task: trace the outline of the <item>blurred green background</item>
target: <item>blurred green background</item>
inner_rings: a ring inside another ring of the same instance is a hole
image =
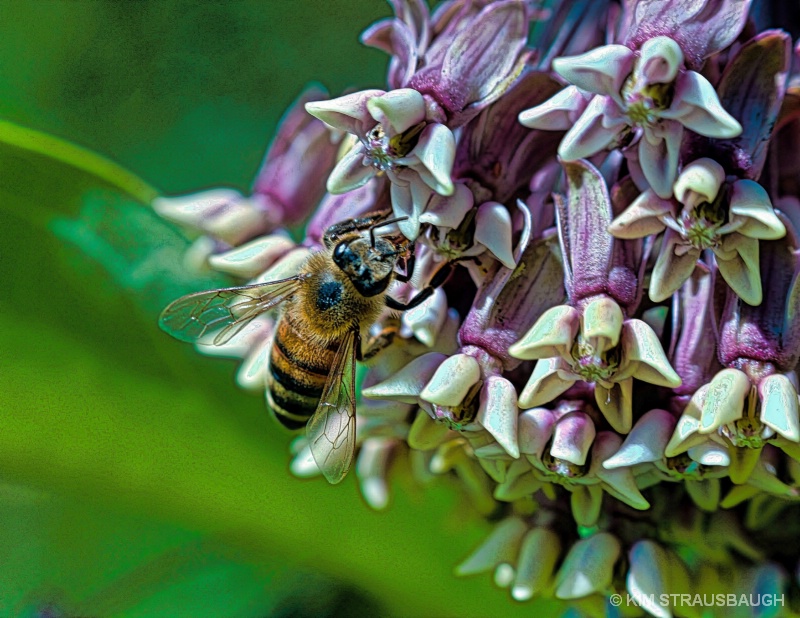
[[[352,475],[340,487],[289,477],[288,435],[266,414],[261,398],[242,393],[233,383],[234,363],[206,358],[157,331],[157,311],[179,294],[220,283],[218,279],[186,275],[178,260],[188,241],[113,184],[137,187],[136,178],[105,170],[121,182],[107,183],[65,162],[83,157],[6,123],[0,126],[0,616],[484,616],[530,614],[531,605],[516,606],[485,577],[459,581],[451,570],[489,530],[444,478],[423,490],[400,478],[389,511],[375,514],[361,501]],[[391,12],[388,4],[377,0],[274,0],[225,2],[0,0],[0,118],[69,140],[107,156],[168,195],[226,184],[247,191],[279,117],[309,81],[319,81],[336,96],[346,88],[382,87],[386,56],[357,43],[362,28]]]

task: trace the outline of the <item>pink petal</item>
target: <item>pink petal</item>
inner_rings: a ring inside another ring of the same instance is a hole
[[[385,91],[379,90],[365,90],[326,101],[317,101],[308,103],[304,106],[309,113],[335,129],[358,135],[362,134],[366,128],[370,128],[375,124],[367,108],[367,103],[371,98],[383,95]]]
[[[550,453],[554,457],[568,461],[581,467],[586,463],[589,452],[596,435],[595,424],[587,414],[579,412],[570,413],[559,419],[555,425]]]
[[[519,443],[520,453],[540,459],[546,446],[550,441],[555,420],[553,412],[544,408],[535,408],[523,412],[518,419]]]
[[[683,126],[677,122],[665,120],[652,127],[645,127],[643,136],[639,144],[639,159],[643,174],[655,193],[660,197],[666,199],[672,196],[673,188],[677,173],[681,142],[683,135]]]
[[[660,219],[665,216],[675,217],[677,209],[673,201],[659,198],[652,189],[648,189],[635,199],[633,203],[614,220],[609,227],[609,232],[617,238],[628,239],[642,238],[651,235],[657,234],[664,230],[666,226]]]
[[[620,100],[620,91],[625,80],[630,74],[633,68],[635,60],[635,53],[623,45],[606,45],[577,56],[557,58],[552,61],[553,70],[569,82],[584,90],[600,95],[610,96],[618,101]]]
[[[364,146],[359,142],[340,160],[332,171],[327,182],[327,190],[333,194],[346,193],[363,186],[376,174],[375,168],[364,164]]]
[[[520,113],[518,118],[520,123],[528,128],[546,130],[566,130],[570,129],[586,108],[590,99],[585,96],[580,89],[575,86],[568,86],[543,103]]]
[[[676,81],[676,91],[671,107],[660,114],[661,118],[677,120],[687,128],[703,136],[715,138],[732,138],[741,134],[742,127],[737,120],[724,110],[712,85],[701,75],[693,71],[687,71],[678,77]]]
[[[591,156],[609,147],[613,144],[621,130],[626,126],[626,122],[621,119],[617,120],[607,113],[617,106],[608,97],[597,95],[591,101],[579,119],[566,134],[559,145],[558,154],[564,161],[573,161]]]

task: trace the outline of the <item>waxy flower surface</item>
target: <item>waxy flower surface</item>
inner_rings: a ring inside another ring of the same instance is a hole
[[[401,228],[408,237],[415,238],[419,228],[419,216],[424,208],[429,188],[441,195],[450,196],[454,190],[451,174],[455,151],[455,139],[451,130],[439,122],[427,121],[428,107],[422,93],[406,88],[393,91],[364,91],[329,101],[305,104],[308,111],[331,127],[352,134],[358,140],[340,160],[328,179],[327,186],[330,193],[344,193],[362,186],[378,173],[385,173],[391,181],[392,204],[396,217],[406,216],[409,220],[401,222]]]
[[[800,326],[800,47],[779,29],[757,32],[769,14],[743,0],[695,2],[664,0],[576,0],[540,5],[520,0],[447,0],[432,10],[421,0],[392,0],[393,15],[367,28],[361,41],[390,55],[385,82],[341,96],[305,95],[285,118],[248,197],[228,189],[154,201],[154,210],[199,238],[187,261],[229,276],[231,286],[206,297],[216,319],[196,342],[206,353],[242,359],[236,381],[248,390],[282,388],[315,411],[290,418],[298,426],[336,417],[344,430],[324,424],[331,452],[347,447],[364,501],[375,510],[389,509],[398,476],[421,497],[444,482],[465,495],[454,522],[487,520],[488,538],[459,567],[460,576],[487,572],[519,602],[538,597],[580,616],[705,616],[698,608],[652,601],[660,595],[780,591],[788,599],[783,616],[798,611],[800,559],[793,551],[800,534],[800,413],[798,393]],[[291,329],[297,350],[318,350],[301,336],[312,318],[350,325],[344,352],[330,341],[331,372],[296,350],[295,368],[283,344]],[[293,440],[291,471],[299,477],[329,477],[315,450],[320,436],[312,431]],[[308,260],[319,260],[325,281],[311,289]],[[612,609],[614,593],[636,598],[637,607]],[[205,305],[186,322],[205,316]]]
[[[628,146],[638,141],[638,157],[645,178],[655,193],[662,197],[670,197],[678,167],[680,148],[685,128],[710,138],[734,138],[742,132],[741,125],[723,109],[711,84],[699,73],[685,69],[683,52],[679,44],[668,37],[661,36],[647,40],[636,53],[624,45],[607,45],[578,56],[554,59],[553,70],[578,89],[595,94],[576,122],[565,135],[559,148],[559,156],[568,161],[589,157],[603,150]],[[519,121],[532,128],[547,128],[550,116],[576,109],[584,98],[580,91],[575,90],[562,94],[556,104],[544,104],[521,113]]]
[[[652,276],[649,293],[652,300],[658,302],[670,297],[692,273],[702,252],[708,248],[714,253],[720,273],[731,288],[748,304],[760,305],[762,293],[759,269],[759,239],[770,240],[781,238],[787,233],[785,227],[775,213],[766,190],[754,181],[743,179],[726,184],[724,169],[713,160],[705,158],[691,163],[684,168],[674,185],[674,199],[662,200],[651,190],[646,190],[610,226],[609,231],[619,238],[637,238],[666,231]]]

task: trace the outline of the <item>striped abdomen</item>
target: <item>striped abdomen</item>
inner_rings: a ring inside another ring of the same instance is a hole
[[[279,421],[289,429],[298,429],[304,426],[316,410],[337,351],[340,341],[334,341],[326,347],[320,347],[308,341],[294,322],[290,312],[286,312],[280,321],[271,348],[269,368],[267,376],[267,395],[268,403]]]

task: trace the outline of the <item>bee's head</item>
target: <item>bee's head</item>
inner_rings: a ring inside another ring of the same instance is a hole
[[[385,291],[392,279],[393,272],[399,258],[406,251],[401,245],[390,237],[358,234],[341,240],[334,248],[332,256],[335,263],[349,278],[358,292],[365,297],[375,296]]]

